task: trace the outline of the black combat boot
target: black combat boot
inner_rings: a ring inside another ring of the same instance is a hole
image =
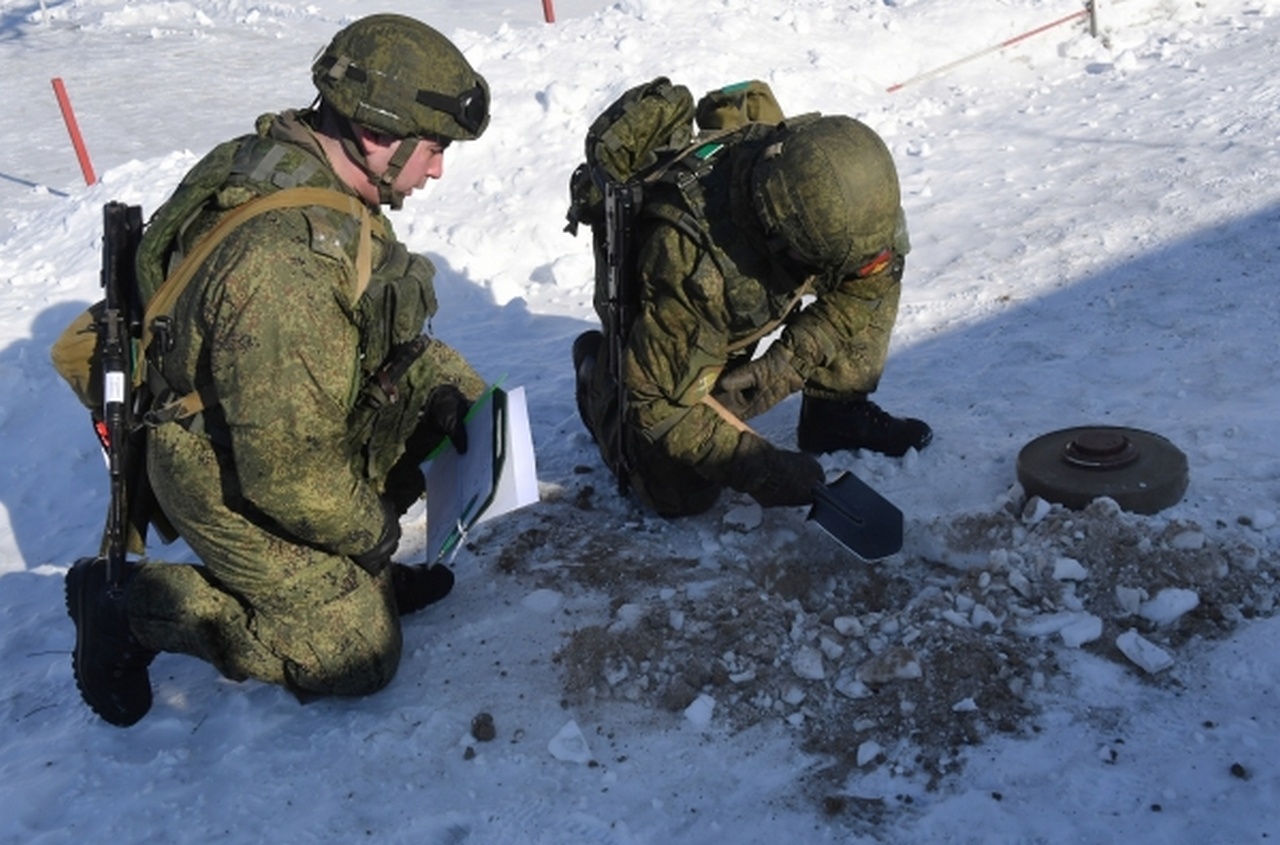
[[[920,419],[893,417],[868,399],[832,400],[805,395],[802,400],[797,436],[798,445],[801,450],[814,453],[864,449],[899,458],[912,448],[922,450],[932,439],[932,429]]]
[[[446,597],[453,587],[455,577],[451,569],[443,564],[427,565],[411,565],[392,563],[392,585],[398,613],[402,616],[415,612]]]
[[[575,339],[572,349],[572,354],[575,376],[575,394],[580,417],[586,427],[591,431],[590,417],[588,413],[587,397],[594,370],[604,338],[602,331],[590,330],[580,335]]]
[[[65,593],[68,612],[76,626],[76,642],[73,657],[73,673],[82,697],[91,709],[107,722],[120,727],[128,727],[140,720],[151,709],[152,697],[148,668],[157,653],[143,647],[132,634],[128,623],[124,591],[110,589],[107,580],[107,561],[102,558],[83,558],[75,563],[65,576]]]

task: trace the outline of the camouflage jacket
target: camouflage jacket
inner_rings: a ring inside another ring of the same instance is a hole
[[[750,164],[768,135],[759,130],[724,148],[702,166],[696,178],[658,184],[651,192],[638,227],[638,275],[641,281],[640,311],[630,330],[623,365],[630,428],[714,482],[731,486],[730,464],[741,434],[701,400],[710,394],[721,371],[749,358],[761,336],[782,325],[778,343],[790,350],[792,362],[805,381],[805,392],[832,398],[875,389],[896,308],[902,262],[866,278],[832,281],[803,275],[774,257],[750,204]]]
[[[431,262],[404,249],[380,211],[374,211],[373,279],[358,300],[354,282],[359,220],[319,206],[273,210],[238,225],[202,264],[173,307],[170,346],[154,361],[167,386],[178,394],[211,387],[215,400],[199,422],[224,456],[205,478],[151,479],[156,489],[218,483],[244,500],[256,523],[264,517],[296,540],[344,555],[363,553],[377,542],[384,523],[378,478],[370,476],[362,443],[352,436],[362,386],[395,344],[416,337],[436,308]],[[290,112],[258,119],[257,132],[218,147],[187,176],[184,187],[231,162],[230,173],[193,214],[174,219],[182,186],[149,223],[147,237],[176,236],[162,246],[169,270],[228,211],[263,194],[294,186],[320,187],[351,193],[333,172],[301,114]],[[235,479],[217,478],[230,470]]]

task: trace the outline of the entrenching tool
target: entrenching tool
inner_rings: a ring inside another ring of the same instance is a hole
[[[900,509],[851,472],[845,472],[833,482],[815,488],[815,501],[806,519],[814,521],[840,543],[860,558],[869,561],[885,558],[901,550],[903,543],[903,515]]]

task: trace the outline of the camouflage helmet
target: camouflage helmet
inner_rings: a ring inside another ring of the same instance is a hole
[[[489,91],[487,83],[451,41],[436,30],[412,18],[395,14],[377,14],[359,19],[338,32],[312,64],[312,79],[324,101],[346,118],[371,130],[398,138],[433,137],[454,140],[477,139],[488,125]]]
[[[895,166],[885,142],[867,125],[846,116],[821,116],[790,126],[784,124],[777,139],[762,151],[752,171],[752,204],[775,249],[791,249],[799,259],[825,273],[848,275],[871,257],[894,245],[900,217],[900,188]]]

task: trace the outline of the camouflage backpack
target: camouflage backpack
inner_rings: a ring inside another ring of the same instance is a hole
[[[757,80],[745,81],[706,93],[696,104],[687,86],[673,84],[667,77],[659,77],[630,89],[604,110],[590,125],[585,141],[585,161],[571,174],[567,232],[576,235],[580,223],[595,226],[604,224],[603,193],[605,181],[621,183],[638,181],[670,165],[706,139],[696,137],[696,131],[724,133],[754,122],[773,124],[783,121],[783,114],[767,83]]]
[[[606,333],[624,337],[638,308],[639,284],[621,281],[621,276],[629,276],[634,262],[632,230],[657,182],[668,181],[696,191],[697,173],[705,167],[704,155],[714,155],[731,136],[768,130],[783,120],[783,114],[767,84],[756,79],[709,92],[696,103],[686,87],[674,84],[665,77],[659,77],[627,90],[593,121],[586,136],[585,161],[571,174],[567,232],[576,235],[580,223],[591,227],[595,268],[595,305],[598,313],[611,315],[605,319]],[[672,222],[699,239],[696,225],[681,215]],[[623,202],[614,201],[606,214],[606,190],[626,196]]]

